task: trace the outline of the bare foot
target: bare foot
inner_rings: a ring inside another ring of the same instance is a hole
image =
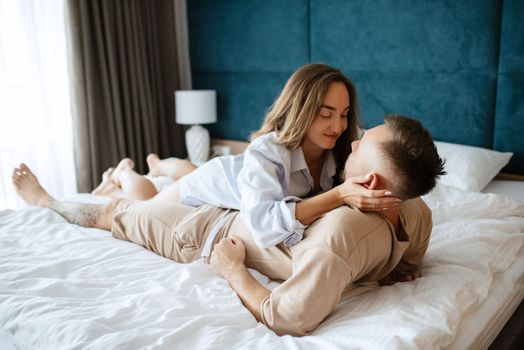
[[[152,153],[147,156],[146,160],[148,164],[150,170],[148,175],[155,176],[166,176],[170,177],[175,181],[186,175],[196,169],[196,166],[188,160],[176,158],[170,158],[160,159],[157,154]]]
[[[96,195],[103,195],[103,193],[107,188],[108,187],[112,187],[117,186],[112,183],[112,181],[111,176],[115,168],[111,167],[110,167],[103,173],[102,177],[102,181],[91,193],[91,194]]]
[[[102,176],[102,181],[100,185],[90,193],[94,195],[115,198],[122,198],[122,189],[118,185],[113,182],[112,178],[115,168],[111,167],[104,172]]]
[[[110,177],[112,181],[117,187],[121,187],[120,178],[120,177],[123,171],[132,170],[134,167],[134,161],[129,158],[123,158],[119,163],[110,176]]]
[[[111,181],[111,176],[113,172],[115,169],[114,167],[110,167],[103,173],[102,178],[102,182],[106,181]]]
[[[13,184],[17,193],[25,202],[27,204],[31,206],[48,207],[55,199],[49,195],[41,185],[36,177],[29,168],[23,163],[13,170],[12,179]]]
[[[160,170],[158,164],[159,166],[160,159],[158,155],[154,153],[152,153],[147,156],[146,161],[148,165],[149,169],[149,171],[148,175],[153,176],[161,176],[162,174]]]
[[[122,189],[111,181],[104,182],[92,192],[90,193],[94,195],[107,197],[114,198],[121,198],[122,196]]]

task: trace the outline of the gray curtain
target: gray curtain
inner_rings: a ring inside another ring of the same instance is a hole
[[[185,0],[66,0],[66,14],[72,95],[75,156],[79,192],[90,192],[100,181],[102,171],[114,165],[123,157],[131,157],[135,162],[136,171],[143,173],[147,170],[146,156],[153,151],[161,156],[186,157],[183,127],[175,124],[174,91],[178,89],[191,89],[191,80],[188,47],[186,5]]]

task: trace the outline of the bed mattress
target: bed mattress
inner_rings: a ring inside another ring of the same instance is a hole
[[[290,348],[301,349],[459,349],[465,343],[485,348],[492,338],[483,336],[489,331],[469,315],[487,309],[479,315],[489,318],[494,333],[510,312],[493,312],[512,305],[488,304],[503,295],[501,291],[514,291],[502,297],[518,301],[522,299],[524,227],[524,204],[499,195],[465,192],[440,184],[425,200],[433,211],[434,229],[420,279],[381,288],[375,284],[358,285],[343,298],[335,310],[315,332],[305,337],[278,336],[257,321],[243,306],[227,282],[213,273],[210,267],[200,261],[185,265],[175,263],[128,242],[116,240],[108,232],[71,225],[57,214],[47,209],[35,208],[0,212],[0,337],[7,348],[82,349]],[[277,285],[255,271],[251,271],[256,278],[270,289]]]
[[[485,301],[464,315],[460,323],[457,335],[451,344],[445,348],[451,350],[476,349],[476,350],[487,349],[497,336],[520,304],[524,298],[524,277],[521,272],[524,271],[524,259],[520,259],[502,273],[494,274],[491,288]],[[524,248],[520,249],[519,256],[524,256]]]
[[[489,193],[493,193],[503,195],[514,199],[520,201],[524,202],[524,181],[519,181],[497,180],[492,180],[486,187],[482,192]]]

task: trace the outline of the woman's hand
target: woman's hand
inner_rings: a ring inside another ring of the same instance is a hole
[[[371,190],[362,185],[369,182],[372,175],[366,175],[368,176],[348,177],[341,185],[337,186],[338,194],[341,201],[350,206],[365,211],[382,211],[400,203],[401,201],[398,197],[392,196],[391,192],[383,190]]]

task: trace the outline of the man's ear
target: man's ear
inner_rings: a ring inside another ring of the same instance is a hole
[[[369,173],[367,177],[367,181],[364,183],[362,185],[367,188],[373,190],[377,188],[379,183],[379,175],[375,173]]]

